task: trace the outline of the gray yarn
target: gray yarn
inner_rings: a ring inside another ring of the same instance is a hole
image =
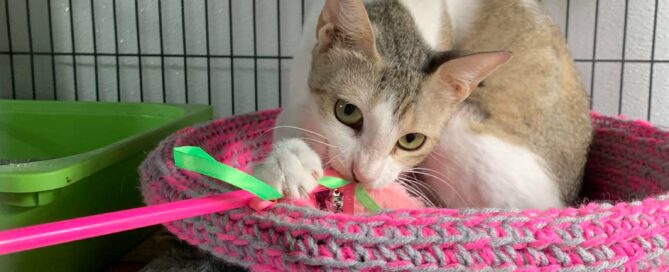
[[[264,263],[279,262],[285,267],[304,269],[315,266],[330,269],[340,268],[350,270],[384,267],[390,262],[402,260],[408,261],[400,267],[388,268],[393,270],[430,271],[467,271],[470,265],[482,262],[490,254],[466,249],[468,243],[486,241],[493,250],[491,267],[483,271],[511,271],[516,269],[531,268],[530,259],[540,266],[549,265],[549,258],[556,258],[562,265],[571,265],[570,255],[576,254],[585,264],[562,269],[565,271],[593,271],[621,269],[631,258],[617,256],[613,250],[618,250],[616,243],[594,246],[590,248],[580,246],[592,233],[584,233],[581,223],[603,228],[599,220],[611,216],[611,212],[599,210],[587,216],[559,217],[549,222],[533,223],[534,218],[518,213],[512,216],[498,214],[520,211],[516,209],[472,209],[461,211],[458,216],[440,216],[428,226],[405,226],[408,235],[402,235],[398,228],[383,228],[384,221],[357,223],[352,221],[345,224],[359,226],[359,233],[347,233],[335,225],[341,222],[323,219],[326,213],[314,209],[294,207],[278,204],[274,209],[282,209],[311,218],[320,218],[308,224],[296,224],[286,219],[286,215],[272,212],[262,213],[250,213],[243,209],[173,222],[167,225],[182,237],[200,241],[205,240],[212,242],[198,244],[199,248],[212,252],[217,247],[227,252],[215,255],[232,263],[251,268],[263,259]],[[159,186],[159,190],[149,192],[166,199],[197,197],[232,190],[225,185],[211,178],[201,178],[196,180],[198,186],[177,192],[169,186]],[[662,235],[656,235],[651,238],[638,237],[632,241],[648,254],[639,262],[638,268],[651,269],[667,258],[667,241]],[[144,171],[153,175],[150,180],[158,180],[159,176],[170,176],[180,179],[192,178],[173,173],[164,163],[163,153],[153,152],[142,167],[151,167],[154,172]],[[545,231],[560,238],[560,245],[534,246],[525,245],[538,240],[532,232],[517,225],[532,224],[532,230]],[[490,214],[478,226],[467,225],[461,216],[469,214]],[[410,214],[406,212],[392,215],[396,218],[433,219],[436,214]],[[269,247],[283,252],[296,251],[296,255],[284,254],[278,259],[259,253]],[[216,236],[222,233],[236,235],[235,239],[249,243],[238,247],[229,241],[222,241]],[[623,218],[634,224],[641,222],[650,215],[643,214]],[[341,253],[344,246],[350,248],[355,260],[345,260]],[[327,248],[334,256],[319,259],[319,246]],[[264,234],[279,240],[281,245],[269,243],[260,238]],[[453,255],[458,264],[448,269],[438,269],[453,261],[445,253]],[[503,236],[487,225],[498,224],[504,231]],[[167,149],[174,139],[167,139],[157,150]],[[231,256],[259,256],[251,262]],[[421,231],[427,227],[436,234],[426,237]],[[457,234],[449,234],[441,225],[448,225],[450,230],[454,227]],[[325,241],[313,237],[325,233],[328,237]],[[384,230],[383,236],[372,234],[375,229]],[[294,235],[290,233],[305,231],[310,235]],[[628,204],[634,206],[644,205],[639,200]],[[235,215],[245,215],[243,220],[233,219]],[[264,229],[261,224],[271,224],[272,229]],[[259,150],[254,150],[252,156],[260,156]],[[661,196],[657,200],[665,200],[668,196]],[[193,229],[192,233],[178,231]],[[428,244],[427,249],[416,246]],[[603,209],[613,205],[602,204]],[[247,221],[254,222],[251,226],[246,225]],[[238,133],[241,140],[245,136]],[[218,225],[231,229],[225,230]],[[516,266],[516,262],[525,264]],[[504,270],[499,269],[504,264]]]

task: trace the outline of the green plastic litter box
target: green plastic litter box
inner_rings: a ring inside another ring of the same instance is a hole
[[[147,153],[161,140],[180,128],[211,119],[212,107],[201,105],[175,105],[120,103],[30,101],[0,100],[0,230],[8,229],[142,206],[142,199],[138,187],[138,167]],[[0,271],[102,271],[152,232],[152,227],[138,230],[24,252],[0,256]]]

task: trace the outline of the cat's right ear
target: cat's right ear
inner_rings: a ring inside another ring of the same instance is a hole
[[[512,57],[512,53],[507,51],[501,51],[497,52],[488,52],[469,55],[451,60],[446,62],[440,66],[434,76],[440,84],[446,84],[450,87],[452,98],[459,102],[467,98],[470,94],[478,85],[481,81],[491,74],[501,66],[508,62]]]
[[[316,35],[320,52],[324,52],[338,46],[358,51],[370,58],[378,58],[372,26],[362,0],[326,0],[324,7],[320,15],[318,22]]]

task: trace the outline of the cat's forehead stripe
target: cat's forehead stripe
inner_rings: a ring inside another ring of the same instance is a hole
[[[416,102],[419,95],[422,80],[423,82],[423,75],[416,72],[397,69],[391,67],[389,68],[385,68],[379,84],[378,92],[378,96],[383,100],[389,101],[392,106],[392,112],[395,119],[401,120],[411,106]]]
[[[367,10],[374,29],[377,49],[385,62],[378,82],[377,97],[392,101],[393,118],[400,121],[417,101],[420,94],[421,85],[426,76],[434,72],[431,66],[435,64],[434,58],[445,59],[437,54],[424,42],[417,29],[413,19],[409,11],[396,1],[378,1],[367,5]]]

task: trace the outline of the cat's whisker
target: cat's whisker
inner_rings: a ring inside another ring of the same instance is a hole
[[[441,172],[431,169],[427,168],[415,167],[416,168],[411,168],[407,170],[410,173],[414,174],[419,173],[419,174],[423,172],[424,171],[438,176],[445,179],[446,178]]]
[[[434,155],[439,156],[437,157],[447,160],[449,159],[446,157],[447,156],[443,154],[435,150],[436,151],[432,151],[430,154],[430,155]]]
[[[408,192],[412,194],[416,197],[420,199],[424,204],[430,207],[436,207],[436,206],[423,192],[412,186],[406,181],[401,180],[397,180],[401,187],[402,186]]]
[[[420,174],[423,172],[415,171],[410,171],[413,169],[409,169],[408,172],[404,172],[400,173],[400,177],[402,177],[409,180],[422,187],[434,193],[434,197],[439,195],[435,189],[421,181],[417,176],[416,178],[416,174]],[[436,175],[437,174],[441,174],[436,171],[432,170]],[[426,170],[430,170],[432,169],[424,169]],[[442,177],[444,176],[439,175]],[[412,176],[407,176],[410,175]]]
[[[418,181],[419,180],[418,177],[416,177],[415,173],[412,173],[402,172],[401,171],[400,176],[402,176],[409,179],[416,180]]]
[[[334,145],[312,138],[306,137],[301,137],[299,138],[306,141],[307,140],[317,143],[319,143],[326,146],[334,148],[339,148]]]
[[[333,163],[337,162],[341,165],[343,165],[343,161],[341,160],[343,156],[343,154],[337,154],[337,155],[330,157],[328,161],[323,165],[326,166],[332,166]]]
[[[398,177],[398,178],[403,180],[416,187],[420,187],[421,188],[417,188],[428,193],[429,193],[433,200],[434,199],[438,199],[439,193],[437,193],[436,189],[435,189],[428,185],[423,183],[416,179],[411,177]]]
[[[326,137],[322,134],[316,132],[312,130],[307,129],[295,126],[291,126],[285,125],[283,126],[276,126],[263,132],[263,134],[265,134],[277,129],[281,128],[285,128],[294,129],[308,133],[315,135],[327,141],[327,137]],[[315,142],[320,143],[329,147],[336,148],[340,151],[340,148],[334,145],[328,143],[322,140],[320,140],[308,137],[299,137],[304,140],[309,140]]]
[[[408,185],[421,191],[431,195],[431,197],[428,197],[429,201],[432,205],[436,207],[436,206],[432,200],[433,199],[438,199],[438,194],[436,190],[430,186],[421,182],[414,180],[409,179],[401,178],[398,177],[398,180],[402,181]],[[424,188],[422,189],[419,188]]]
[[[397,183],[404,188],[407,192],[419,199],[424,203],[427,205],[431,204],[429,200],[415,188],[407,184],[400,181]]]
[[[432,194],[437,191],[435,191],[431,188],[424,184],[422,184],[418,181],[404,178],[398,177],[397,181],[401,182],[406,185],[410,186],[413,189],[418,190],[424,193],[428,193]],[[419,189],[424,187],[426,191]],[[430,202],[432,202],[431,199]]]
[[[399,178],[398,178],[412,185],[422,188],[432,195],[432,197],[438,197],[438,194],[436,190],[427,184],[424,183],[416,180],[411,179]]]
[[[325,162],[323,162],[323,166],[326,166],[331,164],[336,158],[337,157],[331,157]]]
[[[435,206],[433,202],[422,192],[411,185],[403,182],[398,182],[401,183],[402,188],[403,186],[407,192],[419,199],[424,203],[427,205]]]
[[[471,203],[460,194],[460,192],[454,188],[451,184],[444,180],[437,177],[432,177],[435,178],[438,182],[442,183],[450,188],[451,190],[456,196],[459,199],[464,203],[469,206],[471,206]]]
[[[433,152],[428,155],[430,156],[434,159],[443,167],[447,167],[447,164],[442,159],[446,159],[445,156],[436,152]],[[438,156],[439,155],[443,156],[440,158],[442,158],[441,160]]]
[[[428,176],[433,178],[440,182],[449,187],[458,198],[463,201],[466,205],[471,206],[471,203],[464,198],[449,182],[444,179],[432,174],[426,172],[412,171],[405,171],[407,172],[411,172],[419,174]]]
[[[333,162],[336,160],[337,160],[343,155],[341,154],[337,154],[337,155],[330,157],[328,161],[324,163],[324,166],[328,166]]]
[[[453,161],[452,158],[450,158],[447,156],[439,152],[433,151],[435,152],[430,153],[431,158],[432,158],[438,162],[442,167],[452,167],[453,164],[457,165],[458,163]]]
[[[438,158],[438,157],[433,154],[429,154],[430,157],[436,161],[439,165],[440,166],[444,168],[448,168],[449,166],[447,163],[442,160]]]
[[[281,128],[289,128],[294,129],[305,132],[313,134],[320,137],[324,139],[326,139],[328,138],[323,135],[314,131],[299,127],[295,126],[291,126],[285,125],[283,126],[276,126],[270,129],[266,130],[263,134],[265,134],[274,130]]]

